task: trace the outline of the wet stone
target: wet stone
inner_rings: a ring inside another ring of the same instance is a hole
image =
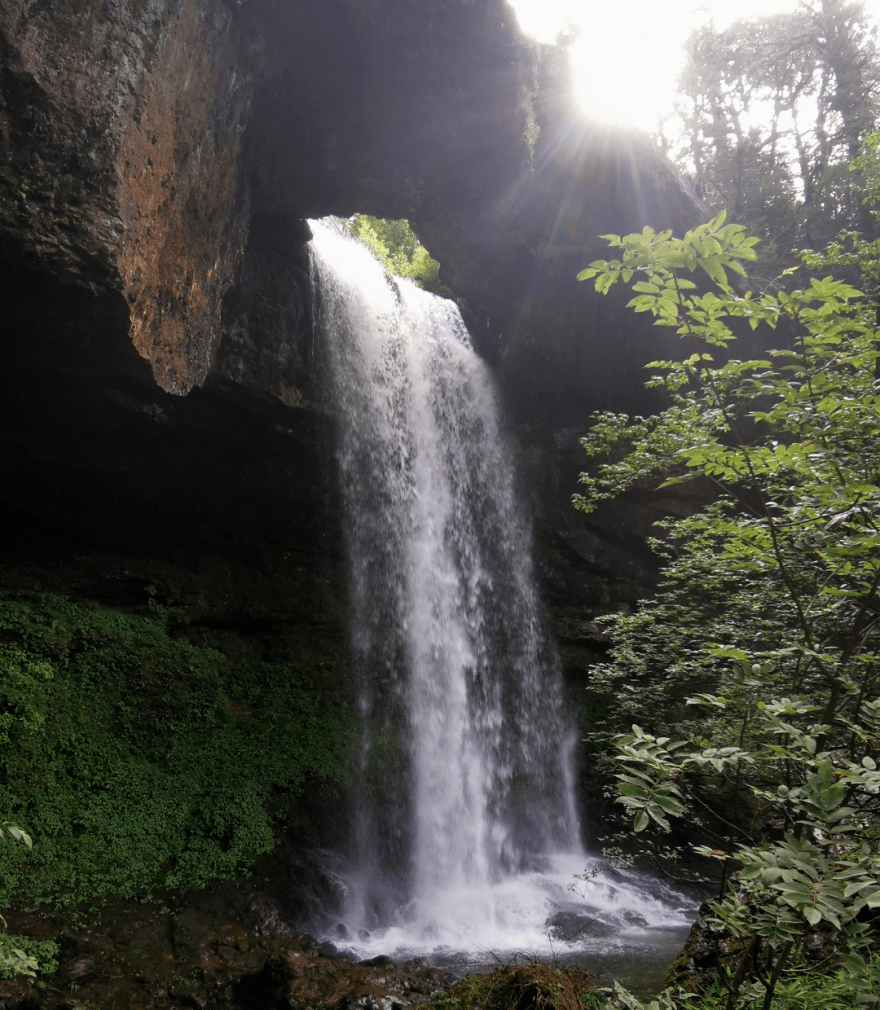
[[[586,912],[560,911],[547,919],[545,925],[554,939],[569,943],[575,943],[591,939],[603,938],[615,935],[619,931],[616,927],[604,921],[598,916],[602,913]]]
[[[394,963],[392,959],[385,955],[378,955],[358,962],[361,966],[374,967],[394,967]]]

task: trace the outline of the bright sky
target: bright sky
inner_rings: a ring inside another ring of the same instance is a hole
[[[607,0],[509,0],[524,31],[543,42],[553,42],[567,23],[581,28],[582,39],[572,48],[572,61],[578,89],[586,112],[595,119],[655,131],[659,117],[671,108],[676,80],[683,64],[682,44],[692,29],[712,18],[720,31],[739,18],[768,15],[796,9],[798,0]],[[875,22],[880,21],[880,0],[866,0],[866,9],[873,14]]]

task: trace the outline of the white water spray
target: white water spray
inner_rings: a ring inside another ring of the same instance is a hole
[[[502,431],[491,375],[473,350],[456,305],[389,276],[367,249],[331,222],[311,222],[320,329],[326,343],[330,381],[340,421],[340,461],[345,502],[353,618],[352,639],[364,720],[361,799],[356,818],[356,851],[342,916],[359,952],[451,949],[538,950],[547,946],[547,916],[573,903],[566,887],[573,872],[584,870],[569,766],[572,739],[562,716],[562,685],[558,661],[541,628],[534,584],[529,532],[516,500],[513,456]]]

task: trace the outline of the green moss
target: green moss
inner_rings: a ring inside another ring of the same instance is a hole
[[[342,657],[290,643],[284,662],[244,662],[170,634],[166,612],[133,614],[71,602],[47,593],[23,599],[0,593],[0,811],[32,834],[35,848],[0,846],[0,906],[19,898],[30,905],[46,901],[62,906],[107,893],[146,898],[156,887],[190,888],[237,876],[274,845],[306,790],[337,788],[346,780],[352,728],[349,705],[340,690]]]
[[[435,995],[423,1006],[428,1010],[581,1010],[596,1005],[593,992],[595,981],[584,968],[577,966],[565,967],[534,961],[526,965],[507,964],[485,975],[468,975],[446,991]]]

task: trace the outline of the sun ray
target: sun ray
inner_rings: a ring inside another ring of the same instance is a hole
[[[721,31],[738,18],[759,17],[796,9],[798,0],[667,0],[660,5],[654,0],[629,0],[625,5],[589,0],[510,0],[522,30],[541,43],[553,43],[565,32],[575,33],[569,49],[576,89],[584,114],[597,122],[655,132],[661,119],[672,113],[676,83],[684,62],[683,42],[694,28],[711,20]],[[865,9],[876,22],[880,14],[880,0],[867,0]]]

